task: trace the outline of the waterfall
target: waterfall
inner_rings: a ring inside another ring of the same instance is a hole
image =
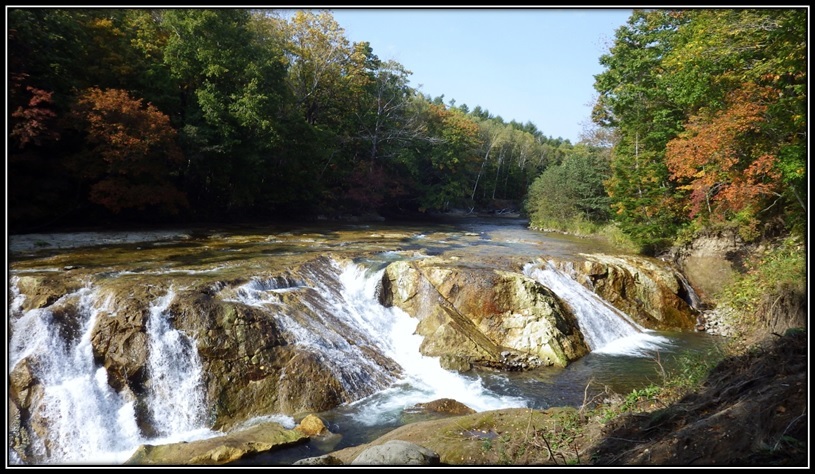
[[[42,385],[42,396],[32,403],[30,425],[47,426],[47,430],[30,430],[34,459],[41,464],[87,464],[91,459],[94,464],[120,464],[127,460],[141,443],[161,444],[172,441],[144,439],[137,424],[134,395],[130,392],[116,393],[108,383],[107,370],[94,362],[91,341],[92,332],[99,314],[115,312],[109,300],[100,299],[96,290],[87,287],[65,295],[47,307],[24,311],[18,308],[17,317],[10,318],[9,371],[29,369],[32,378]],[[202,409],[200,388],[194,382],[201,370],[193,345],[162,319],[172,294],[169,294],[151,306],[151,320],[149,324],[150,370],[159,381],[148,395],[150,409],[163,434],[187,440],[216,435],[202,426],[202,416],[194,411]],[[69,312],[77,318],[76,330],[71,331],[64,320]],[[10,459],[20,459],[17,455],[10,450]],[[43,439],[36,435],[44,432]]]
[[[441,368],[438,358],[423,356],[419,350],[423,338],[415,332],[419,321],[397,307],[386,308],[376,300],[376,288],[383,276],[384,269],[375,271],[350,262],[344,267],[340,277],[340,291],[344,305],[336,308],[345,317],[353,320],[356,326],[370,334],[378,343],[378,350],[398,363],[403,373],[401,379],[389,389],[355,403],[360,407],[357,413],[357,421],[368,424],[380,423],[383,418],[397,416],[402,410],[418,403],[443,398],[452,398],[478,411],[510,407],[522,407],[528,404],[521,398],[501,396],[486,389],[480,379],[466,376]]]
[[[371,358],[371,350],[375,351],[379,342],[365,322],[360,320],[338,292],[338,268],[326,268],[311,276],[308,282],[286,278],[254,278],[237,289],[235,296],[223,300],[237,302],[258,308],[270,314],[289,341],[302,350],[316,355],[318,359],[325,362],[325,366],[342,385],[346,392],[354,398],[364,397],[389,386],[395,381],[396,377],[389,368],[394,363]],[[297,292],[297,298],[282,298],[283,293]]]
[[[351,404],[362,404],[368,407],[357,415],[361,418],[366,417],[371,424],[381,421],[381,417],[415,404],[441,398],[453,398],[479,411],[514,406],[527,406],[525,401],[508,397],[500,397],[486,390],[479,379],[469,378],[441,368],[437,358],[425,357],[418,351],[423,338],[415,333],[418,321],[397,307],[386,308],[376,299],[376,288],[383,276],[384,268],[376,271],[356,263],[325,260],[325,267],[303,271],[309,282],[262,278],[256,278],[238,288],[232,300],[269,311],[295,345],[320,357],[352,396]],[[294,307],[280,294],[299,290],[298,307]],[[372,357],[372,350],[384,357]]]
[[[552,261],[525,265],[523,270],[524,274],[547,287],[571,308],[581,331],[592,352],[637,355],[647,356],[651,350],[657,350],[669,343],[667,338],[655,335],[641,327],[626,314],[617,309],[590,290],[586,288],[568,274],[556,268]]]
[[[25,312],[17,319],[9,322],[14,326],[9,351],[9,367],[11,371],[24,362],[42,385],[42,397],[35,401],[30,410],[32,419],[39,424],[47,424],[48,428],[44,439],[38,438],[33,430],[31,443],[37,460],[46,464],[64,464],[85,463],[89,460],[103,464],[117,464],[126,460],[141,441],[135,417],[134,399],[117,393],[107,384],[107,370],[94,364],[91,343],[91,332],[100,309],[94,307],[96,293],[87,287],[64,296],[48,307]],[[57,309],[65,310],[66,306],[74,306],[79,319],[78,338],[67,338],[60,334],[60,323],[55,320],[54,313]]]
[[[150,307],[150,314],[147,324],[147,331],[150,347],[148,361],[148,370],[150,378],[150,386],[147,401],[153,424],[159,435],[172,439],[181,436],[178,440],[188,440],[188,433],[206,429],[206,408],[205,389],[202,378],[202,366],[194,341],[182,332],[172,328],[167,310],[175,295],[171,288],[163,297],[156,300]],[[162,442],[172,442],[166,439]]]
[[[677,271],[675,273],[681,285],[683,291],[682,291],[681,295],[685,301],[691,308],[695,310],[700,311],[702,307],[702,302],[698,295],[690,284],[686,278],[682,273]]]

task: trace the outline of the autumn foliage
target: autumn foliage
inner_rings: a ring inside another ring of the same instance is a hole
[[[57,140],[60,134],[53,129],[53,122],[57,115],[53,108],[52,92],[45,91],[28,85],[25,90],[31,93],[31,98],[25,106],[20,106],[11,114],[15,122],[10,133],[12,138],[17,140],[19,148],[23,148],[30,143],[39,146],[46,140]]]
[[[142,99],[132,99],[125,90],[90,88],[80,95],[72,113],[85,134],[88,148],[81,153],[77,168],[78,173],[91,181],[89,199],[115,213],[127,208],[145,209],[150,206],[173,213],[186,204],[186,197],[173,185],[172,178],[184,158],[176,141],[176,132],[172,127],[168,117],[150,104],[144,105]]]
[[[770,101],[779,94],[774,88],[745,84],[742,88],[731,92],[728,96],[726,108],[709,115],[701,114],[691,118],[686,128],[686,132],[667,144],[666,160],[672,179],[684,184],[680,187],[690,191],[689,216],[693,218],[703,213],[714,219],[723,219],[743,211],[753,214],[758,211],[757,206],[769,196],[777,196],[780,175],[775,169],[777,158],[772,149],[772,144],[760,139],[762,126],[766,125],[765,115]]]

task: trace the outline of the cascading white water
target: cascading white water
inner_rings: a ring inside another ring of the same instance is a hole
[[[32,419],[47,426],[46,437],[41,439],[32,431],[31,444],[38,464],[120,464],[127,460],[138,446],[145,443],[162,444],[174,437],[188,441],[218,434],[193,424],[203,422],[200,415],[190,414],[186,406],[201,395],[192,395],[183,389],[185,381],[169,380],[157,384],[154,389],[165,391],[170,396],[149,395],[151,411],[157,419],[168,417],[160,423],[169,439],[150,440],[143,438],[137,423],[135,408],[136,401],[132,394],[115,392],[110,386],[106,369],[95,364],[91,344],[92,330],[100,312],[114,312],[109,300],[99,300],[97,292],[88,287],[64,296],[48,307],[22,312],[15,318],[11,318],[12,332],[9,348],[9,370],[13,371],[20,363],[26,363],[34,378],[43,386],[43,395],[31,409]],[[168,324],[154,322],[150,331],[151,369],[159,372],[185,374],[181,380],[201,371],[200,363],[196,366],[197,357],[177,357],[170,347],[173,340],[183,340]],[[79,320],[75,338],[67,337],[53,313],[57,310],[74,312]],[[160,317],[169,301],[162,300],[150,309],[154,319]],[[186,424],[172,425],[180,416],[187,419]],[[169,364],[162,359],[168,357],[176,358]],[[202,405],[195,403],[195,409],[200,409]],[[15,454],[9,459],[19,459]]]
[[[358,327],[371,334],[378,343],[379,350],[399,364],[403,370],[403,377],[394,387],[373,397],[358,401],[366,409],[358,411],[358,421],[373,424],[407,407],[441,398],[452,398],[478,411],[512,407],[524,407],[528,403],[520,398],[500,396],[486,389],[478,378],[466,377],[441,367],[437,358],[422,355],[419,350],[422,340],[415,332],[418,321],[397,307],[386,308],[376,300],[376,287],[383,277],[384,269],[374,272],[355,264],[346,264],[340,277],[342,302],[337,301],[337,308]]]
[[[18,319],[11,321],[14,326],[9,355],[11,372],[18,364],[26,362],[43,387],[43,397],[31,409],[32,417],[48,424],[47,436],[44,440],[32,435],[32,444],[37,458],[44,464],[68,464],[93,462],[103,464],[123,463],[141,441],[135,417],[134,400],[113,391],[107,382],[107,373],[105,369],[94,364],[90,339],[92,329],[100,309],[95,307],[96,295],[89,287],[76,292],[64,296],[49,307],[26,312]],[[54,320],[53,308],[74,304],[81,319],[77,339],[67,340],[59,333],[60,325]]]
[[[337,281],[322,281],[319,277],[314,279],[314,287],[308,286],[305,282],[281,278],[255,278],[238,288],[234,298],[225,298],[226,301],[233,301],[259,308],[271,314],[282,331],[287,334],[293,344],[306,351],[314,354],[326,362],[326,366],[349,394],[361,397],[386,388],[397,379],[388,369],[370,357],[363,347],[376,348],[379,342],[364,327],[360,327],[354,319],[347,316],[347,303],[338,298]],[[298,306],[287,304],[279,298],[279,294],[294,291],[302,292],[297,299]],[[323,277],[332,274],[328,271]]]
[[[202,376],[202,365],[196,349],[195,342],[181,331],[173,329],[168,318],[167,308],[176,296],[172,289],[151,305],[149,318],[147,324],[147,332],[150,343],[148,362],[148,370],[151,382],[147,402],[154,427],[161,436],[172,439],[188,440],[191,432],[206,430],[206,402]]]
[[[594,352],[602,353],[625,354],[635,356],[648,356],[650,351],[657,350],[669,344],[669,339],[655,335],[638,325],[627,315],[614,307],[566,273],[556,268],[552,262],[526,264],[523,270],[524,274],[547,287],[570,306],[577,320],[580,329],[590,349]]]
[[[332,268],[312,276],[310,288],[303,282],[282,282],[277,279],[254,279],[238,288],[234,301],[261,308],[272,313],[283,330],[294,338],[294,344],[319,356],[330,363],[329,368],[342,383],[346,390],[357,397],[355,404],[368,404],[358,414],[358,421],[374,424],[406,407],[440,398],[453,398],[479,411],[498,408],[527,406],[521,398],[501,397],[485,389],[480,380],[442,369],[437,358],[423,356],[420,352],[421,336],[414,334],[418,321],[396,307],[386,308],[376,299],[376,289],[385,269],[374,272],[363,266],[349,262],[341,263],[331,260]],[[301,291],[305,293],[298,301],[308,308],[308,314],[296,315],[294,309],[282,302],[278,295],[287,291]],[[396,363],[402,372],[400,377],[373,359],[363,346],[368,346]],[[334,281],[329,275],[338,275]]]

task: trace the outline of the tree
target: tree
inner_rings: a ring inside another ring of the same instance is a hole
[[[530,187],[525,206],[534,226],[564,228],[574,220],[582,220],[597,223],[605,223],[610,217],[609,199],[603,184],[611,172],[608,161],[601,151],[579,144],[569,154],[560,165],[550,166],[534,181]]]
[[[469,184],[474,177],[478,163],[479,127],[470,117],[457,110],[449,110],[443,105],[428,102],[423,99],[417,101],[426,125],[425,137],[417,139],[414,143],[415,152],[409,155],[413,161],[410,167],[412,176],[417,184],[419,205],[420,209],[447,210],[451,207],[463,206],[471,202]]]
[[[185,173],[186,187],[197,208],[207,213],[244,212],[257,205],[270,181],[280,186],[282,180],[275,179],[275,160],[282,149],[281,122],[289,119],[284,111],[288,101],[281,45],[268,40],[273,37],[269,30],[254,22],[249,11],[232,9],[205,10],[193,9],[176,9],[162,11],[162,27],[172,32],[165,43],[163,58],[179,86],[182,115],[181,142],[189,162]]]
[[[91,88],[81,93],[72,114],[86,136],[87,149],[77,157],[75,172],[88,181],[90,190],[89,199],[114,213],[127,209],[149,209],[169,213],[176,213],[187,204],[186,198],[173,182],[184,159],[176,140],[176,131],[171,127],[169,118],[150,104],[144,105],[141,99],[132,99],[126,91],[115,89],[102,90],[97,88]]]
[[[52,92],[46,91],[29,86],[25,89],[31,93],[31,98],[26,106],[19,106],[11,115],[13,121],[9,137],[16,141],[19,148],[23,148],[30,143],[36,146],[41,146],[44,141],[58,140],[60,135],[54,122],[57,115],[53,108]]]
[[[363,148],[353,155],[367,158],[363,162],[355,163],[350,179],[349,196],[353,202],[372,209],[382,206],[387,200],[401,195],[406,191],[400,185],[399,170],[393,161],[401,148],[408,145],[414,140],[421,138],[422,132],[418,116],[410,105],[414,92],[408,85],[409,72],[400,63],[393,61],[382,62],[378,60],[368,62],[376,68],[370,71],[370,79],[364,92],[358,98],[356,113],[358,131],[353,139]]]
[[[757,226],[756,214],[768,204],[768,198],[775,199],[779,196],[780,174],[777,170],[777,144],[763,140],[761,130],[766,124],[767,103],[778,96],[778,91],[769,87],[761,88],[753,84],[745,84],[743,89],[732,91],[728,96],[726,108],[711,114],[703,114],[692,118],[682,135],[668,143],[666,157],[667,164],[671,172],[671,178],[683,184],[683,188],[690,190],[690,218],[702,215],[718,221],[739,217],[747,228],[754,230]]]
[[[307,123],[314,125],[318,123],[336,124],[331,115],[342,111],[334,107],[334,103],[343,102],[342,98],[347,92],[343,86],[343,78],[347,73],[352,52],[350,42],[344,37],[344,31],[328,11],[297,10],[288,24],[288,43],[286,47],[286,56],[288,61],[289,83],[294,96],[303,113]]]
[[[727,9],[693,10],[684,13],[690,20],[677,33],[676,46],[664,61],[667,76],[670,80],[666,87],[676,102],[687,109],[691,118],[684,134],[673,143],[672,169],[678,181],[692,191],[691,214],[704,222],[711,216],[718,221],[729,218],[738,221],[744,231],[759,227],[759,222],[769,223],[782,216],[790,228],[804,226],[806,210],[806,151],[803,142],[806,136],[806,10],[781,8],[776,9]],[[717,155],[701,158],[688,150],[689,146],[714,147]],[[693,178],[686,174],[693,165],[706,176]],[[712,200],[710,207],[699,213]]]
[[[616,30],[614,43],[609,53],[601,56],[600,61],[606,70],[595,77],[595,88],[599,95],[591,116],[594,122],[606,127],[616,128],[618,140],[612,154],[612,175],[605,184],[622,229],[647,249],[654,249],[671,241],[683,223],[683,217],[677,210],[677,191],[674,184],[668,179],[668,171],[664,161],[665,144],[678,133],[685,118],[683,111],[671,101],[665,83],[663,59],[671,50],[675,32],[687,18],[671,10],[635,10],[626,25]]]

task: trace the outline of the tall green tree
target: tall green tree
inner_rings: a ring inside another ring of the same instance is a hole
[[[606,71],[595,77],[595,88],[599,94],[593,113],[593,120],[602,125],[617,128],[618,140],[613,152],[611,165],[612,175],[606,184],[620,227],[647,249],[669,244],[683,223],[683,217],[677,208],[677,189],[670,179],[664,158],[665,146],[681,129],[685,113],[671,101],[665,86],[665,77],[662,59],[672,50],[674,34],[686,18],[670,10],[635,10],[626,25],[616,30],[614,43],[609,52],[599,58]]]
[[[175,9],[162,11],[162,26],[171,32],[165,45],[163,57],[179,87],[180,100],[182,104],[182,138],[189,165],[186,171],[187,185],[198,208],[218,212],[247,210],[255,206],[271,170],[273,153],[280,148],[279,117],[286,100],[285,71],[281,50],[261,39],[251,25],[251,14],[248,10],[226,9]]]

